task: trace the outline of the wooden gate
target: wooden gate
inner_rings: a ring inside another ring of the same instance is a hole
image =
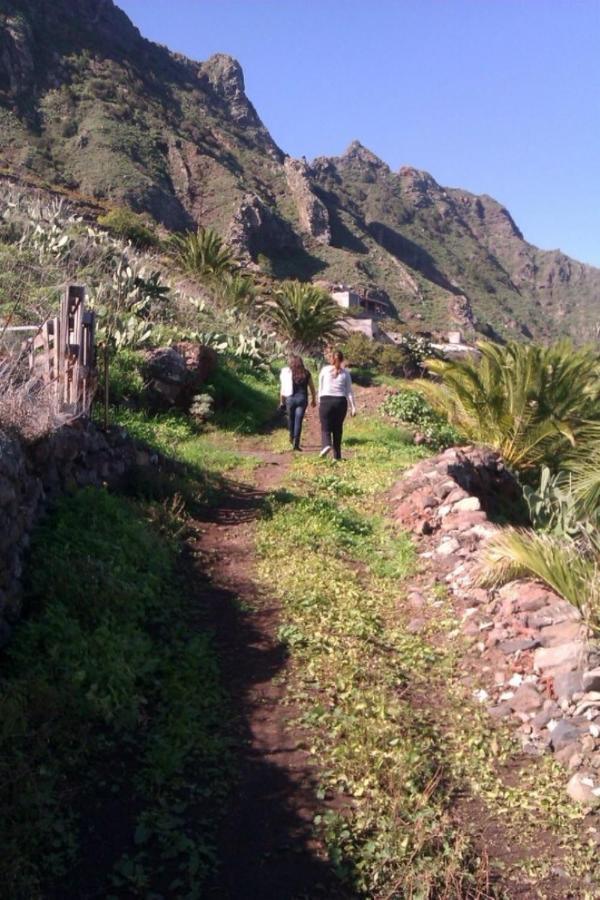
[[[97,375],[95,353],[95,312],[85,309],[85,288],[81,286],[70,286],[66,290],[58,316],[45,322],[30,344],[29,363],[32,374],[40,379],[54,396],[57,411],[76,417],[89,414],[97,384]]]

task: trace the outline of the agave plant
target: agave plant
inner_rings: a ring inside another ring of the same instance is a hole
[[[305,352],[328,341],[343,337],[345,333],[342,325],[344,317],[344,313],[327,292],[311,284],[294,281],[284,282],[282,286],[265,305],[264,315],[283,339],[300,351]]]
[[[551,534],[538,534],[531,530],[507,529],[489,541],[482,553],[481,560],[482,573],[481,580],[484,584],[496,586],[521,577],[533,577],[542,581],[580,611],[583,617],[596,632],[600,632],[600,537],[597,531],[581,534],[579,541],[570,541]]]
[[[219,279],[232,271],[234,264],[231,251],[214,229],[199,227],[197,231],[175,236],[171,239],[171,247],[174,258],[181,267],[190,274],[209,281]]]
[[[419,382],[418,388],[437,410],[446,414],[450,422],[470,440],[498,449],[509,466],[525,471],[538,468],[545,463],[555,468],[568,451],[587,439],[591,422],[600,420],[600,369],[597,355],[590,349],[576,349],[566,340],[548,347],[514,342],[501,346],[486,342],[479,344],[480,358],[449,361],[429,360],[426,368],[440,380]]]

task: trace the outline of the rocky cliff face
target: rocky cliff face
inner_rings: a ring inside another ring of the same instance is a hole
[[[21,178],[39,177],[59,189],[149,212],[168,228],[183,229],[210,224],[229,237],[242,260],[267,255],[275,274],[348,284],[364,291],[388,296],[401,319],[411,328],[443,330],[456,325],[471,332],[509,337],[547,337],[567,333],[583,340],[595,337],[600,297],[600,270],[578,263],[558,251],[544,253],[526,242],[507,210],[491,198],[440,186],[430,174],[408,166],[396,172],[356,140],[341,157],[316,159],[312,165],[286,156],[273,140],[245,92],[242,69],[232,57],[220,53],[203,62],[192,61],[145,40],[112,0],[0,0],[0,166]]]

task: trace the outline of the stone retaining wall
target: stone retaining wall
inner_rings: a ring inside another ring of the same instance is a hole
[[[10,638],[12,624],[19,618],[21,607],[21,581],[23,558],[29,544],[31,532],[52,499],[85,486],[105,484],[116,487],[126,481],[135,467],[165,465],[166,460],[131,438],[121,429],[114,429],[105,434],[90,424],[78,423],[61,428],[32,446],[25,445],[0,431],[0,647]]]
[[[423,461],[404,474],[390,493],[396,521],[418,535],[421,553],[438,580],[445,583],[454,599],[464,634],[469,638],[474,672],[479,684],[473,695],[488,707],[491,716],[513,722],[525,752],[533,754],[551,752],[573,773],[566,788],[573,799],[591,807],[600,804],[600,655],[576,609],[539,582],[528,580],[513,581],[499,589],[485,589],[477,585],[477,552],[499,528],[490,519],[500,507],[518,498],[519,486],[506,470],[498,454],[470,447],[451,449],[437,457]],[[415,615],[410,628],[417,631],[425,620],[429,598],[414,590],[408,598]]]

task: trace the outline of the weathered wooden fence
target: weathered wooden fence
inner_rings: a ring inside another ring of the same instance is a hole
[[[95,312],[85,309],[85,287],[69,285],[62,300],[59,315],[45,322],[30,342],[29,351],[29,365],[32,374],[40,379],[53,392],[57,411],[75,416],[85,415],[89,413],[97,384],[97,377],[95,353]]]
[[[48,320],[41,326],[7,326],[2,329],[0,335],[6,370],[22,382],[27,373],[17,374],[21,368],[21,362],[25,365],[34,381],[45,386],[56,413],[76,417],[89,414],[97,385],[95,334],[95,313],[85,308],[85,290],[83,286],[76,285],[67,287],[57,316]]]

